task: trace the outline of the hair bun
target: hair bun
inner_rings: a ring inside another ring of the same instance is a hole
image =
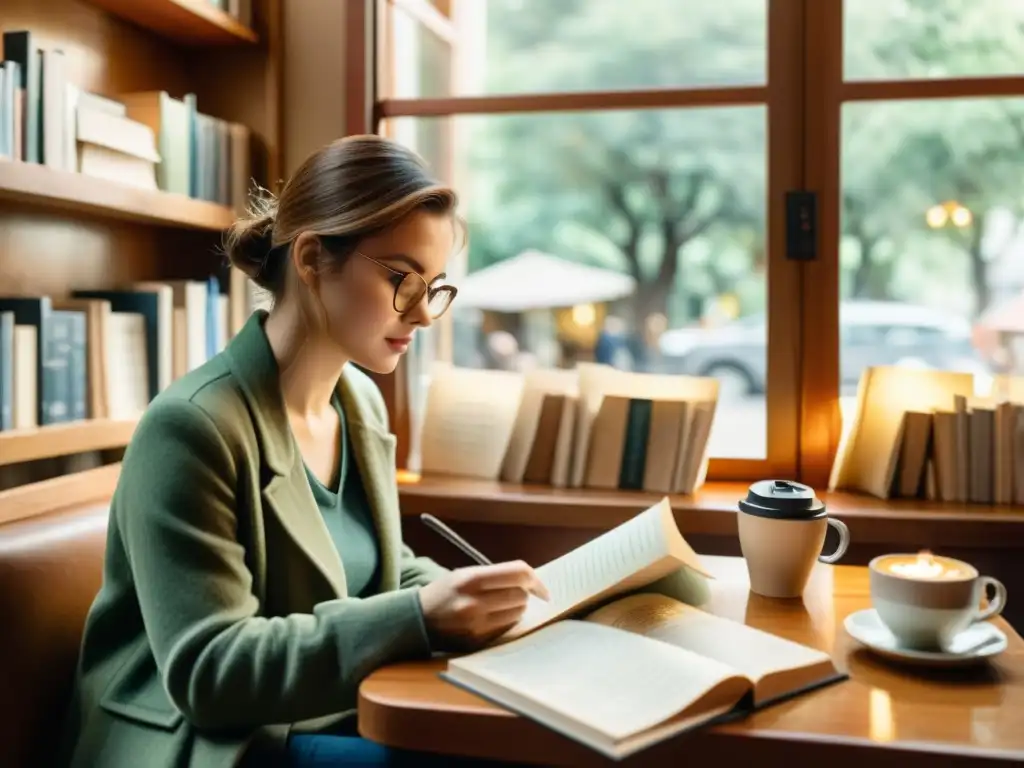
[[[277,202],[270,193],[265,192],[255,199],[248,215],[241,217],[230,226],[225,235],[223,248],[231,264],[245,274],[262,288],[269,289],[268,258],[274,246],[273,239],[277,208]]]

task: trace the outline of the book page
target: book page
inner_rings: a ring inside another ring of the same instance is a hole
[[[525,710],[553,727],[560,722],[564,731],[576,730],[614,742],[624,740],[669,719],[692,706],[694,711],[713,711],[736,704],[749,688],[749,684],[728,667],[638,635],[584,622],[562,621],[510,643],[449,661],[447,675],[514,709]]]
[[[706,573],[694,551],[684,542],[675,525],[666,497],[660,502],[626,522],[570,552],[536,569],[539,577],[549,590],[551,597],[549,603],[531,596],[524,615],[518,624],[499,638],[504,641],[518,636],[605,597],[633,589],[662,578],[683,565],[688,565],[702,573]]]
[[[743,624],[711,614],[662,595],[640,594],[627,597],[599,609],[588,616],[587,620],[659,640],[728,666],[751,680],[755,687],[755,699],[759,702],[833,675],[835,670],[829,654]]]
[[[423,474],[448,474],[494,480],[498,479],[506,451],[515,423],[523,386],[523,376],[515,372],[468,369],[439,365],[432,370],[420,436],[421,465],[420,470]]]
[[[935,408],[947,408],[954,396],[971,397],[974,391],[973,374],[948,371],[924,370],[895,366],[882,366],[864,369],[858,388],[857,408],[846,439],[840,442],[841,451],[837,452],[828,490],[857,490],[882,498],[888,498],[895,472],[896,458],[902,438],[903,416],[905,411],[929,411]]]

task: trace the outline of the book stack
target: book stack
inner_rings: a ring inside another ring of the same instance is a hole
[[[904,413],[899,452],[891,495],[897,497],[983,504],[1024,505],[1024,405],[999,398],[969,398],[959,395],[954,397],[950,407],[929,412],[909,411]]]
[[[706,473],[708,440],[718,397],[718,382],[712,378],[628,373],[605,365],[585,363],[572,370],[537,370],[524,373],[437,366],[431,376],[421,434],[421,471],[425,474],[445,474],[550,486],[632,490],[690,494],[702,485]]]
[[[0,158],[27,162],[149,190],[170,192],[244,211],[251,173],[250,131],[244,126],[199,112],[195,94],[188,93],[176,98],[162,91],[102,95],[84,90],[73,84],[63,50],[39,48],[31,30],[12,30],[3,33],[3,58],[0,67]]]
[[[48,296],[0,296],[0,431],[29,428],[85,419],[137,419],[152,398],[172,382],[219,352],[252,312],[253,294],[233,270],[229,288],[223,293],[218,278],[135,283],[117,289],[73,291],[71,298],[54,299]]]
[[[831,489],[863,492],[882,498],[917,498],[949,502],[1010,505],[1024,503],[1024,398],[1014,397],[1012,382],[997,380],[991,395],[976,396],[976,383],[972,374],[891,367],[867,368],[862,377],[858,393],[857,410],[837,454],[830,484]]]

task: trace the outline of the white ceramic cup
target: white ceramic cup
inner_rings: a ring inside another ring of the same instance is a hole
[[[1005,606],[1007,595],[1006,587],[994,577],[980,575],[974,567],[960,560],[922,552],[915,554],[893,554],[876,557],[869,563],[871,602],[879,617],[903,647],[919,650],[940,650],[947,647],[956,636],[975,622],[989,619],[1000,614]],[[980,607],[981,601],[990,586],[994,595],[985,610]]]
[[[767,480],[751,485],[746,499],[739,501],[738,528],[741,550],[746,563],[752,592],[766,597],[795,598],[802,595],[816,562],[835,563],[845,554],[850,540],[848,527],[838,519],[828,517],[825,506],[809,486],[789,481]],[[835,552],[825,555],[821,552],[829,525],[835,528],[840,537]]]

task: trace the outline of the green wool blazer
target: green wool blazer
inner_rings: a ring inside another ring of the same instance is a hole
[[[380,665],[431,654],[416,589],[446,571],[430,560],[416,557],[402,542],[396,480],[395,447],[382,397],[372,380],[349,363],[338,385],[354,451],[373,516],[380,549],[379,594],[363,599],[348,598],[343,565],[315,502],[284,409],[276,363],[263,329],[266,313],[257,312],[222,353],[174,383],[150,404],[128,446],[112,503],[102,586],[87,618],[71,703],[59,744],[60,764],[84,768],[218,768],[235,765],[250,744],[275,751],[292,730],[317,731],[355,714],[358,683]]]

